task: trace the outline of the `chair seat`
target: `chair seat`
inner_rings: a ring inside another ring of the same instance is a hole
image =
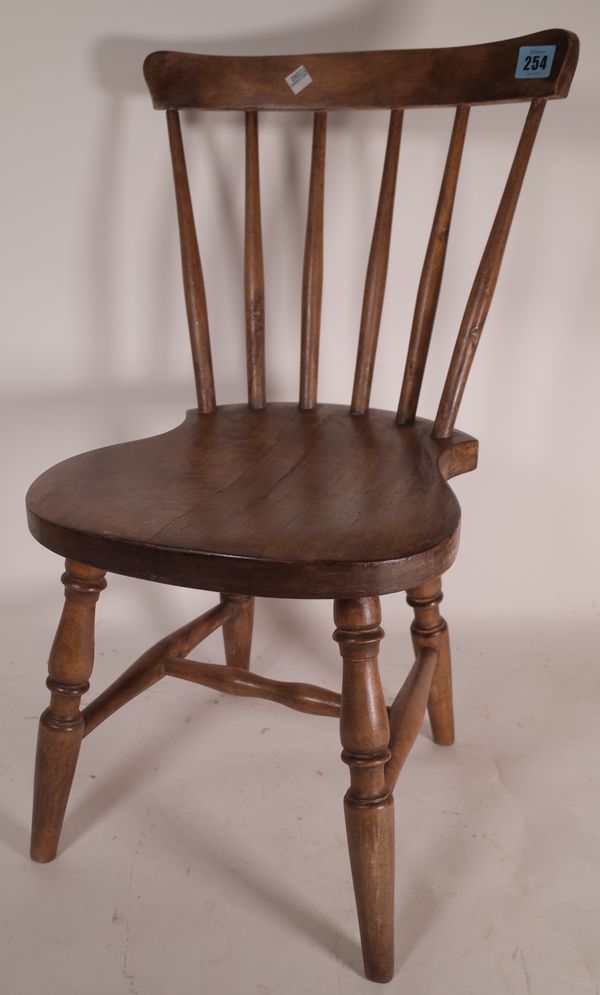
[[[347,407],[324,404],[305,412],[293,404],[277,403],[255,412],[244,405],[222,406],[212,415],[189,411],[182,425],[162,435],[91,451],[62,462],[41,475],[28,491],[27,502],[30,530],[41,543],[64,556],[117,573],[225,593],[286,597],[355,597],[408,589],[444,572],[455,559],[461,508],[445,479],[476,465],[477,442],[458,431],[448,440],[433,440],[430,421],[419,419],[409,427],[398,427],[391,411],[371,410],[366,416],[351,416]]]

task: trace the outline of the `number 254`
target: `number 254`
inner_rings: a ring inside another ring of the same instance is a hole
[[[526,56],[524,63],[524,70],[529,71],[536,71],[540,69],[545,69],[547,65],[547,55],[540,56],[536,55],[531,56]]]

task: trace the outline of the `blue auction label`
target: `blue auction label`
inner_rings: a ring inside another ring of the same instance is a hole
[[[524,46],[520,47],[515,72],[515,78],[519,79],[528,78],[544,78],[549,77],[551,70],[556,48],[555,44],[547,46]]]

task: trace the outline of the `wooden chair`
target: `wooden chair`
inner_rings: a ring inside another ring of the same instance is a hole
[[[476,467],[477,440],[454,429],[459,406],[491,300],[522,182],[547,99],[566,97],[577,61],[577,37],[563,30],[551,30],[508,41],[460,48],[268,57],[227,57],[161,52],[148,56],[143,70],[156,108],[166,110],[180,232],[184,286],[198,402],[179,427],[159,436],[89,452],[52,467],[34,482],[27,497],[29,527],[38,541],[66,558],[65,603],[49,660],[50,705],[40,719],[36,767],[31,855],[37,862],[54,859],[82,739],[124,704],[167,674],[233,694],[267,698],[303,712],[340,717],[342,760],[349,765],[351,785],[344,799],[347,833],[367,978],[382,982],[393,976],[394,785],[428,709],[435,742],[447,746],[454,740],[448,629],[440,615],[441,575],[452,565],[457,549],[461,510],[446,480]],[[323,258],[323,208],[327,111],[342,108],[389,108],[389,132],[367,272],[351,406],[316,403]],[[178,113],[183,107],[244,112],[246,133],[245,268],[248,404],[216,406],[205,296]],[[267,403],[258,150],[258,111],[314,110],[314,126],[303,276],[299,403]],[[415,416],[432,331],[470,105],[529,101],[525,124],[462,320],[434,422]],[[403,109],[454,105],[454,126],[420,281],[397,414],[368,408],[386,276]],[[81,710],[80,697],[88,690],[94,655],[94,610],[108,572],[221,593],[218,605],[150,648],[106,690]],[[342,693],[304,684],[270,680],[249,670],[254,597],[331,598],[343,666]],[[416,660],[393,704],[386,708],[376,660],[382,631],[379,596],[404,590],[416,616],[411,628]],[[226,665],[189,660],[188,653],[219,626],[223,629]]]

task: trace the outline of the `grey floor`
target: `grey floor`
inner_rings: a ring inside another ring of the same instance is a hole
[[[60,605],[60,589],[45,584],[31,594],[38,607],[34,625],[30,605],[7,604],[0,766],[0,826],[2,991],[14,995],[44,991],[45,995],[197,995],[201,993],[356,993],[376,990],[363,977],[345,842],[341,799],[347,783],[335,720],[301,715],[270,703],[227,698],[168,678],[85,740],[57,861],[44,867],[28,861],[28,830],[36,717],[47,701],[42,670]],[[396,789],[397,975],[387,990],[408,995],[597,994],[600,981],[600,884],[597,633],[581,621],[476,622],[453,612],[449,597],[444,606],[452,622],[458,739],[453,749],[435,747],[425,726]],[[99,606],[94,690],[101,688],[151,642],[213,602],[213,596],[174,592],[114,577]],[[340,687],[339,655],[331,636],[330,604],[272,602],[258,603],[254,668],[262,673]],[[400,594],[382,599],[386,629],[381,666],[390,699],[410,664],[407,609]],[[220,636],[215,634],[196,658],[221,660]]]

